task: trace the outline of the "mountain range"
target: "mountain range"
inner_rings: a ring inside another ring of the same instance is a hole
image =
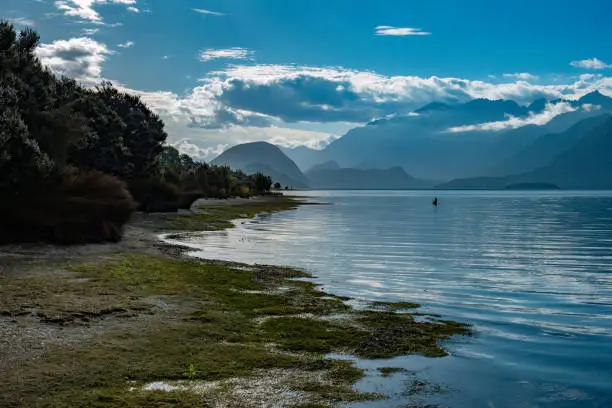
[[[510,185],[520,186],[529,183],[555,184],[562,188],[612,188],[608,175],[612,175],[612,165],[607,164],[612,154],[608,135],[612,129],[612,99],[596,91],[572,101],[539,99],[528,105],[522,106],[513,101],[480,99],[461,104],[431,103],[407,115],[379,119],[350,131],[320,151],[306,148],[275,148],[273,156],[252,144],[241,145],[239,160],[234,147],[213,161],[248,171],[256,169],[269,174],[283,184],[297,187],[330,188],[432,188],[436,183],[423,180],[441,180],[440,188],[504,188]]]
[[[331,168],[324,166],[316,166],[305,174],[310,182],[312,188],[327,189],[351,189],[355,188],[364,189],[418,189],[432,187],[427,182],[410,176],[400,167],[394,167],[387,169],[370,169],[366,170],[351,168],[341,168],[337,165]]]
[[[575,136],[576,126],[584,130],[582,137],[555,157],[547,164],[527,172],[500,177],[483,177],[463,179],[456,179],[438,187],[441,188],[468,189],[491,189],[504,188],[510,185],[521,183],[549,183],[567,189],[612,189],[612,115],[605,114],[592,120],[588,119],[578,124],[565,134],[559,135],[562,141],[564,136]],[[547,134],[545,142],[535,143],[538,148],[548,142],[551,136]]]

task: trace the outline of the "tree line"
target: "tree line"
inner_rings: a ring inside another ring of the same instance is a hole
[[[195,162],[165,143],[167,138],[163,121],[137,96],[119,91],[108,81],[94,88],[87,88],[71,78],[58,78],[42,64],[35,52],[41,38],[35,31],[27,29],[18,33],[10,22],[0,21],[0,241],[5,242],[44,240],[59,243],[67,243],[120,240],[122,228],[133,211],[175,211],[180,208],[189,208],[198,197],[247,196],[269,192],[273,180],[262,174],[250,175],[224,167]]]

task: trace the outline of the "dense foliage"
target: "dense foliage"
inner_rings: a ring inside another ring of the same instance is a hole
[[[139,97],[122,92],[106,81],[94,89],[86,88],[70,78],[58,78],[44,66],[34,53],[40,41],[37,33],[28,29],[18,34],[10,23],[0,21],[0,188],[2,219],[0,223],[0,241],[41,239],[64,243],[115,240],[119,239],[121,227],[135,208],[151,211],[175,211],[179,208],[189,208],[197,197],[226,197],[234,195],[246,196],[267,192],[273,182],[261,173],[249,176],[242,172],[196,162],[165,144],[167,136],[163,121],[145,105]]]

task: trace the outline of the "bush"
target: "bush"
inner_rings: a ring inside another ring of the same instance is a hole
[[[203,194],[200,192],[182,192],[184,193],[180,193],[178,200],[178,208],[181,209],[190,209],[193,203],[197,200],[203,197]]]
[[[248,198],[252,195],[250,186],[244,185],[239,185],[241,186],[237,186],[234,192],[234,194],[242,198]]]
[[[92,242],[116,242],[121,239],[123,226],[128,220],[136,206],[124,183],[116,178],[97,171],[83,172],[73,168],[69,168],[58,176],[50,177],[43,186],[34,186],[27,191],[7,196],[0,204],[0,210],[3,216],[0,222],[0,242],[30,242],[45,241],[58,244],[72,244]]]
[[[178,187],[172,184],[156,179],[148,179],[134,182],[130,184],[129,188],[132,195],[138,204],[137,210],[147,212],[178,212],[180,195]]]

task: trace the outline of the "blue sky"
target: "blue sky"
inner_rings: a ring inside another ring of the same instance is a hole
[[[577,97],[593,88],[612,95],[612,46],[611,2],[602,0],[566,1],[413,0],[1,0],[0,15],[19,26],[30,25],[42,35],[41,58],[56,72],[78,77],[88,84],[107,78],[127,90],[140,94],[166,120],[171,142],[207,159],[223,148],[239,142],[261,139],[288,145],[318,145],[372,119],[391,114],[403,114],[434,100],[460,101],[476,97],[514,99],[523,104],[539,97]]]

